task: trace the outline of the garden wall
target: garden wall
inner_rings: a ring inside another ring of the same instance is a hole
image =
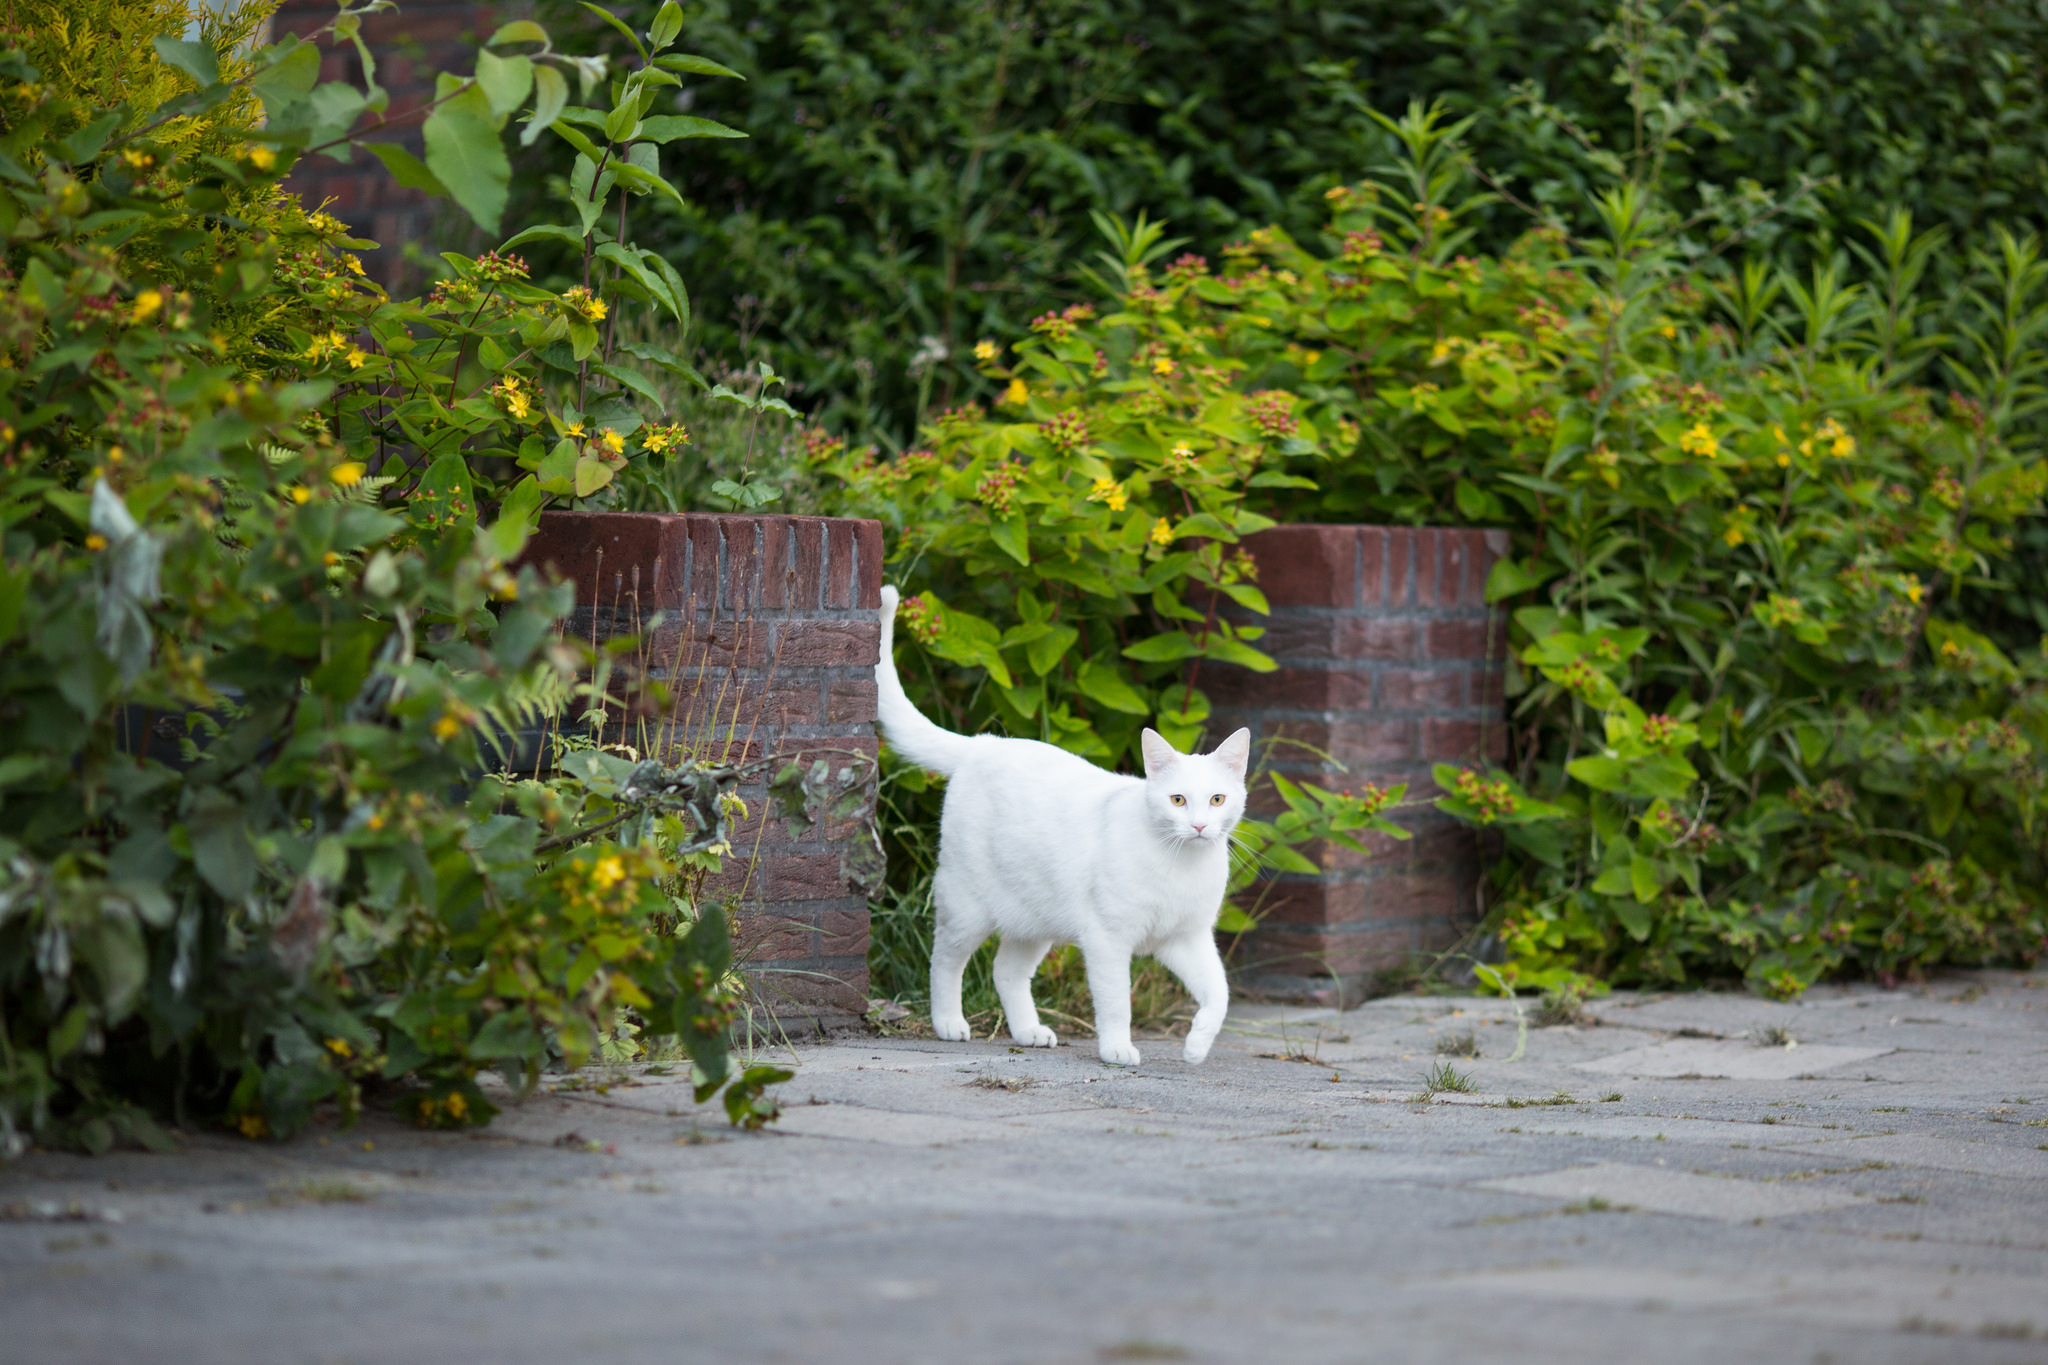
[[[1508,549],[1505,531],[1289,524],[1247,538],[1272,610],[1259,646],[1280,663],[1274,674],[1209,664],[1200,679],[1216,707],[1211,736],[1250,727],[1257,752],[1278,772],[1332,789],[1407,782],[1409,804],[1390,815],[1414,835],[1406,842],[1367,834],[1368,857],[1326,844],[1303,850],[1323,874],[1284,874],[1268,885],[1260,927],[1240,941],[1234,963],[1242,987],[1274,997],[1334,1004],[1359,1000],[1375,975],[1452,943],[1480,917],[1482,850],[1477,832],[1434,810],[1433,763],[1473,764],[1505,756],[1506,734],[1502,692],[1506,621],[1486,606],[1484,588],[1491,565]]]
[[[577,602],[570,629],[592,641],[643,633],[645,664],[672,687],[673,707],[638,729],[678,740],[701,757],[738,763],[766,757],[844,762],[874,759],[882,535],[875,521],[791,516],[545,512],[523,560],[576,582]],[[866,1012],[869,917],[864,880],[880,869],[873,834],[863,821],[818,824],[800,832],[772,813],[765,785],[780,761],[751,776],[739,790],[751,814],[735,826],[728,870],[712,888],[740,898],[734,941],[755,983],[757,1001],[786,1021],[823,1027],[848,1022]]]

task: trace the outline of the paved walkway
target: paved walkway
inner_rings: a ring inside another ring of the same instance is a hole
[[[1530,1029],[1519,1059],[1514,1013],[1500,1000],[1395,997],[1344,1014],[1241,1008],[1209,1064],[1189,1069],[1160,1041],[1133,1073],[1103,1068],[1087,1045],[1024,1053],[1003,1044],[860,1039],[804,1048],[779,1132],[731,1135],[671,1077],[623,1076],[610,1086],[538,1096],[481,1136],[417,1134],[378,1117],[346,1135],[322,1129],[282,1148],[198,1135],[175,1157],[33,1155],[0,1174],[0,1360],[30,1362],[1159,1362],[2048,1362],[2048,973],[1956,976],[1929,988],[1817,990],[1796,1006],[1725,995],[1618,996],[1593,1007],[1599,1024]],[[1470,1031],[1479,1059],[1452,1059],[1477,1092],[1414,1100],[1439,1044]]]

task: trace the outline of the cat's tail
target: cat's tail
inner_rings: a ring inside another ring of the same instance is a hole
[[[892,586],[881,587],[880,659],[876,667],[879,723],[888,746],[910,762],[941,775],[950,776],[963,764],[974,740],[943,729],[919,712],[904,692],[893,659],[893,626],[899,599],[898,591]]]

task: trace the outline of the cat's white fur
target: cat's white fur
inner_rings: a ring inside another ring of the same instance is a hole
[[[917,711],[902,689],[891,655],[896,589],[883,587],[878,716],[885,740],[904,759],[948,777],[934,890],[936,918],[931,966],[932,1020],[939,1038],[964,1041],[972,1036],[961,1006],[962,974],[971,955],[992,933],[1001,935],[993,976],[1014,1040],[1023,1045],[1053,1047],[1058,1037],[1039,1021],[1029,983],[1050,948],[1072,942],[1082,950],[1094,1004],[1099,1053],[1104,1062],[1129,1066],[1141,1060],[1130,1038],[1130,959],[1149,953],[1185,982],[1198,1007],[1182,1053],[1190,1064],[1204,1061],[1228,1010],[1227,978],[1212,932],[1227,883],[1231,834],[1244,813],[1249,731],[1239,730],[1207,755],[1182,755],[1150,728],[1143,733],[1144,778],[1113,774],[1048,743],[991,735],[964,736],[944,730]]]

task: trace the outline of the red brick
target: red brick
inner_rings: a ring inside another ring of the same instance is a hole
[[[1383,591],[1383,605],[1390,613],[1399,614],[1412,611],[1415,573],[1416,533],[1412,528],[1386,528],[1385,579]]]
[[[839,853],[832,851],[819,853],[789,853],[763,856],[759,861],[761,865],[761,891],[764,898],[775,903],[838,898],[848,894],[848,888],[841,870]]]
[[[1481,755],[1482,727],[1485,732],[1485,757],[1498,761],[1506,755],[1506,726],[1504,721],[1495,721],[1484,726],[1479,722],[1431,717],[1423,720],[1422,757],[1435,761],[1472,763],[1478,761]]]
[[[1334,728],[1329,749],[1333,757],[1347,768],[1370,768],[1374,765],[1413,759],[1419,754],[1419,726],[1416,720],[1344,721]]]
[[[880,606],[880,591],[884,576],[885,545],[880,521],[869,519],[851,521],[854,546],[857,556],[856,597],[852,605],[857,609],[878,610]]]
[[[824,604],[829,609],[849,609],[854,606],[854,598],[858,588],[858,569],[859,539],[851,525],[843,522],[828,523],[827,556],[824,565]]]
[[[1246,620],[1264,629],[1264,633],[1255,643],[1257,648],[1285,664],[1301,660],[1324,661],[1342,657],[1358,657],[1340,653],[1336,638],[1340,623],[1332,618],[1290,616],[1283,610],[1268,619],[1247,615]]]
[[[798,619],[776,622],[776,662],[781,668],[826,667],[873,667],[879,660],[880,619]]]
[[[1494,622],[1490,630],[1488,619],[1474,620],[1434,620],[1426,623],[1424,633],[1427,656],[1432,659],[1479,660],[1486,658],[1489,644],[1497,651],[1504,647],[1506,635],[1505,622]]]
[[[814,959],[817,955],[818,932],[815,927],[799,919],[776,914],[772,909],[761,911],[750,906],[742,909],[733,928],[735,957],[741,964]]]
[[[779,1015],[811,1013],[863,1016],[868,996],[868,975],[864,960],[841,964],[818,964],[798,973],[765,972],[751,975],[749,983],[760,1006]]]
[[[1335,624],[1334,654],[1339,659],[1359,661],[1405,661],[1417,658],[1417,626],[1415,621],[1367,615],[1341,618]]]
[[[1397,669],[1385,670],[1378,675],[1378,706],[1388,710],[1439,710],[1459,708],[1465,704],[1465,670],[1440,668],[1419,670]]]
[[[1359,550],[1358,528],[1342,526],[1290,525],[1270,528],[1245,539],[1244,546],[1258,564],[1258,583],[1272,606],[1354,607],[1357,595],[1356,562]]]
[[[834,680],[826,684],[825,717],[828,723],[839,724],[870,723],[877,719],[877,683],[871,677]]]
[[[1452,919],[1461,911],[1461,888],[1457,880],[1439,875],[1394,873],[1375,878],[1364,886],[1365,916],[1377,920]]]
[[[856,957],[866,955],[870,940],[870,916],[864,907],[859,910],[829,910],[820,915],[820,954],[827,957],[842,956]]]

